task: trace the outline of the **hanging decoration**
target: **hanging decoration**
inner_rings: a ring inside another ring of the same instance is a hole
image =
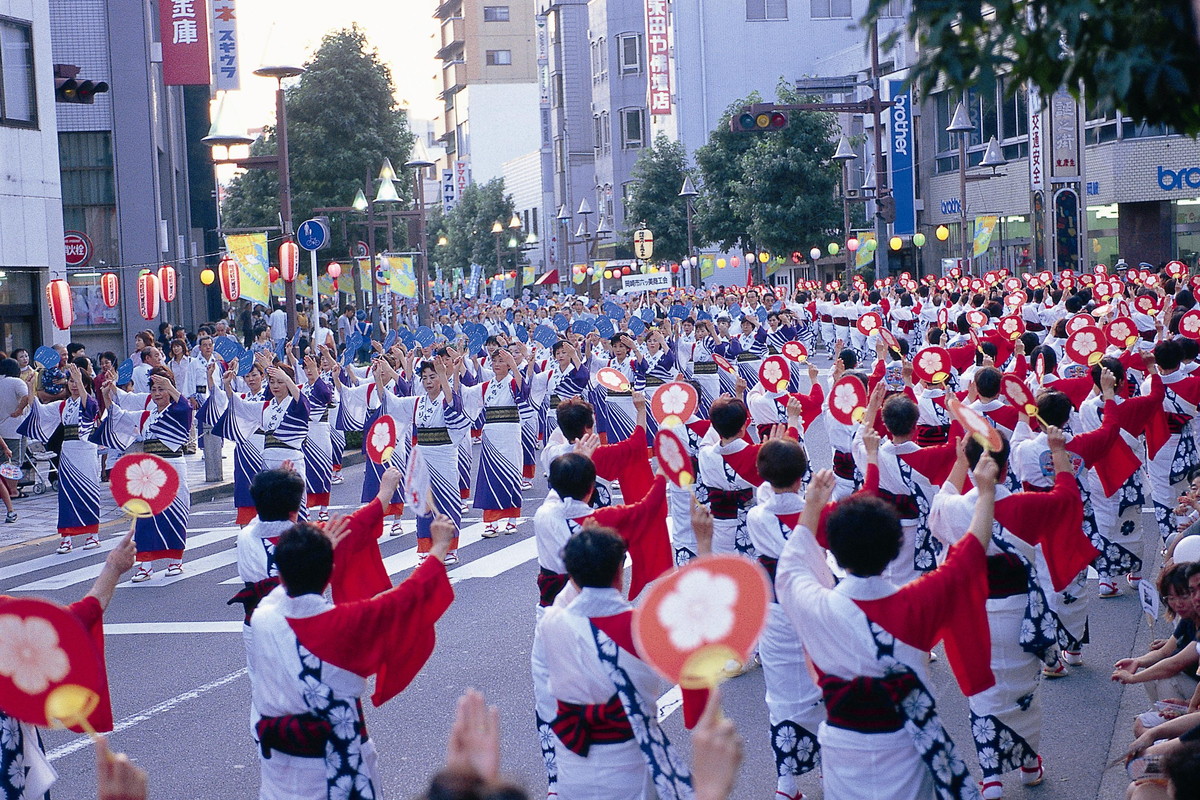
[[[58,330],[68,330],[73,320],[73,306],[70,285],[66,279],[51,279],[46,288],[46,294],[52,322]]]

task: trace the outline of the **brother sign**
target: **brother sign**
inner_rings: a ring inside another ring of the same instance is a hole
[[[1195,167],[1172,170],[1158,165],[1158,186],[1165,191],[1171,191],[1185,188],[1200,189],[1200,167]]]

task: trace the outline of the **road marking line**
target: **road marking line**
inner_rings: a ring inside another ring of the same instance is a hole
[[[244,626],[242,621],[192,621],[190,622],[149,622],[127,623],[106,623],[103,630],[106,635],[166,634],[232,633],[241,632]]]
[[[209,683],[178,695],[130,717],[125,718],[114,725],[112,734],[116,734],[171,710],[182,703],[192,700],[234,681],[248,673],[248,669],[244,667]],[[48,761],[55,761],[89,746],[91,739],[83,735],[47,753]]]
[[[486,556],[468,563],[460,567],[451,569],[448,573],[451,584],[474,578],[494,578],[537,557],[537,541],[531,537],[514,543]]]
[[[677,710],[682,707],[682,695],[680,685],[675,685],[657,699],[657,721],[661,724]]]

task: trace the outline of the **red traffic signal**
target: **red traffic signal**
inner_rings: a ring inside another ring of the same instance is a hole
[[[731,131],[735,133],[746,132],[757,132],[782,130],[789,126],[790,120],[787,111],[777,110],[774,104],[758,104],[743,108],[742,112],[731,117],[730,124]]]
[[[54,64],[55,80],[55,102],[93,104],[95,95],[109,91],[109,85],[103,81],[78,80],[79,67],[72,65]]]

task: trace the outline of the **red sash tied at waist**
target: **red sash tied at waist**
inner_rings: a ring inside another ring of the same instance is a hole
[[[989,599],[998,599],[1025,594],[1028,590],[1027,570],[1021,560],[1016,554],[1009,553],[987,556],[987,571],[988,577]]]
[[[849,322],[850,322],[848,317],[834,317],[833,320],[834,325],[840,327],[849,327]]]
[[[898,707],[901,700],[919,686],[918,678],[911,671],[906,673],[882,678],[860,677],[848,680],[829,675],[821,675],[819,683],[825,700],[828,724],[841,728],[862,733],[888,733],[897,731],[903,728],[905,720]]]
[[[833,323],[833,319],[832,315],[828,314],[821,314],[820,317],[820,321],[824,323]]]
[[[1054,486],[1043,487],[1034,485],[1028,482],[1022,482],[1022,490],[1028,492],[1050,493]]]
[[[1167,427],[1171,435],[1177,435],[1181,433],[1186,425],[1192,418],[1190,415],[1179,413],[1167,413]]]
[[[905,334],[910,334],[915,327],[916,321],[915,319],[909,319],[907,320],[897,320],[896,323],[897,327]]]
[[[561,573],[555,573],[541,566],[536,580],[539,591],[539,604],[542,608],[551,606],[558,595],[566,585],[568,580],[568,575]]]
[[[899,517],[904,520],[913,520],[919,518],[919,508],[915,496],[911,494],[894,494],[882,489],[878,489],[877,494],[880,498],[893,505],[897,512]]]
[[[623,743],[633,739],[633,730],[618,695],[614,694],[609,700],[601,704],[572,704],[558,700],[557,705],[558,715],[551,723],[551,727],[565,747],[582,757],[586,757],[592,744]]]
[[[244,623],[250,626],[252,615],[258,604],[276,587],[280,584],[280,579],[277,575],[252,583],[246,583],[244,588],[227,601],[227,605],[238,603],[243,604],[244,614]]]
[[[934,446],[947,443],[949,436],[950,426],[948,425],[916,425],[916,441],[922,447]]]
[[[744,509],[754,496],[754,490],[750,488],[735,490],[714,489],[710,487],[708,491],[708,495],[711,512],[714,518],[726,520],[736,519],[740,510]]]
[[[833,471],[837,477],[847,480],[854,480],[855,476],[855,463],[852,454],[848,452],[833,450]]]

